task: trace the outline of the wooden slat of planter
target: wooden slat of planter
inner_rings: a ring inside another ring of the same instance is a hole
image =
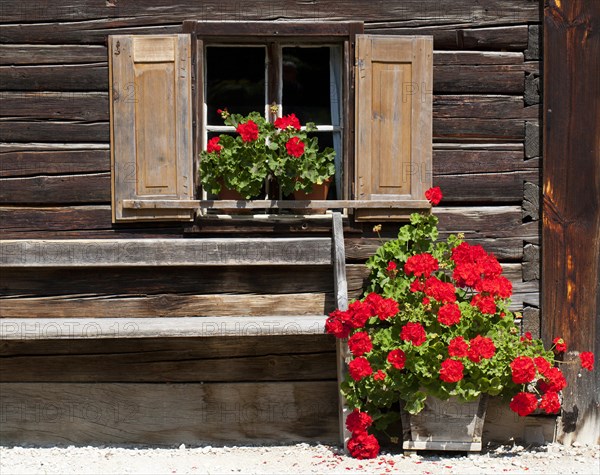
[[[6,267],[30,267],[145,266],[252,265],[312,264],[313,265],[331,264],[331,238],[233,238],[231,239],[178,239],[68,240],[0,240],[0,264]]]
[[[183,318],[179,317],[147,318],[128,317],[124,318],[0,318],[0,340],[106,339],[155,338],[222,337],[267,336],[313,334],[324,334],[326,315],[279,315],[254,317],[249,316],[197,317]],[[89,315],[84,307],[80,314]]]
[[[337,443],[338,423],[336,398],[337,386],[335,381],[302,382],[252,383],[121,384],[107,383],[3,383],[0,387],[0,400],[3,410],[3,419],[0,428],[0,441],[1,445],[20,444],[133,444],[172,445],[251,441],[255,443],[280,443],[284,441],[312,440],[324,443]]]

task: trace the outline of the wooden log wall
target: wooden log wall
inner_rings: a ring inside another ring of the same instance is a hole
[[[115,226],[111,225],[107,34],[177,33],[183,20],[284,20],[325,21],[364,20],[367,33],[434,35],[433,170],[426,170],[446,196],[438,209],[443,234],[463,231],[469,240],[497,254],[515,286],[514,309],[524,309],[524,326],[539,333],[539,186],[540,178],[539,111],[540,97],[539,2],[518,0],[457,0],[450,5],[434,0],[377,2],[324,0],[313,2],[255,2],[249,7],[227,0],[200,2],[190,0],[125,2],[73,0],[58,3],[6,0],[1,5],[0,51],[0,239],[151,238],[331,235],[331,223],[315,219],[293,222],[266,220],[258,222],[203,220],[191,225],[155,224]],[[2,442],[47,442],[40,434],[54,433],[66,443],[116,442],[195,443],[210,437],[214,440],[337,440],[334,342],[326,336],[289,336],[281,339],[266,336],[243,339],[119,340],[96,342],[1,342],[2,420]],[[26,317],[103,316],[122,314],[153,317],[193,315],[208,298],[219,297],[223,312],[235,311],[259,299],[269,311],[329,311],[334,305],[330,267],[252,269],[215,267],[201,268],[63,270],[16,269],[0,273],[1,315]],[[363,262],[381,243],[370,227],[345,227],[349,297],[359,297],[366,274]],[[119,417],[133,406],[139,409],[133,424]],[[399,224],[385,224],[382,237],[394,237]],[[261,401],[259,409],[242,406],[250,400]],[[53,424],[51,410],[62,410]]]

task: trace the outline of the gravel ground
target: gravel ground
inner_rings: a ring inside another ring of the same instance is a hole
[[[331,473],[344,474],[354,473],[377,474],[497,474],[501,473],[522,474],[600,474],[600,446],[576,445],[569,447],[553,444],[540,447],[504,446],[490,446],[480,454],[467,457],[463,454],[439,453],[405,456],[398,454],[382,453],[377,459],[362,461],[345,456],[337,447],[303,444],[287,446],[251,447],[209,447],[187,448],[183,446],[173,449],[109,447],[30,448],[20,447],[0,447],[0,474],[186,474],[213,474],[232,473],[265,474]]]

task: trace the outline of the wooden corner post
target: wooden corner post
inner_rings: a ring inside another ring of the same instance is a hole
[[[542,276],[542,335],[547,345],[557,336],[564,337],[569,346],[565,359],[568,364],[562,365],[568,384],[563,393],[563,410],[558,429],[558,441],[567,444],[575,442],[600,444],[600,370],[597,363],[594,372],[580,369],[578,354],[583,351],[593,351],[598,359],[600,352],[600,58],[600,0],[544,0],[544,93]]]

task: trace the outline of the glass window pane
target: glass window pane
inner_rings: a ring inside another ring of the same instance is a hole
[[[207,121],[208,125],[224,125],[222,120],[216,110],[227,107],[230,112],[245,115],[253,111],[264,111],[265,101],[265,47],[206,47],[206,87]]]
[[[295,113],[302,123],[313,122],[320,124],[331,124],[330,83],[330,47],[305,48],[293,47],[284,47],[282,55],[283,88],[282,95],[283,114]]]

